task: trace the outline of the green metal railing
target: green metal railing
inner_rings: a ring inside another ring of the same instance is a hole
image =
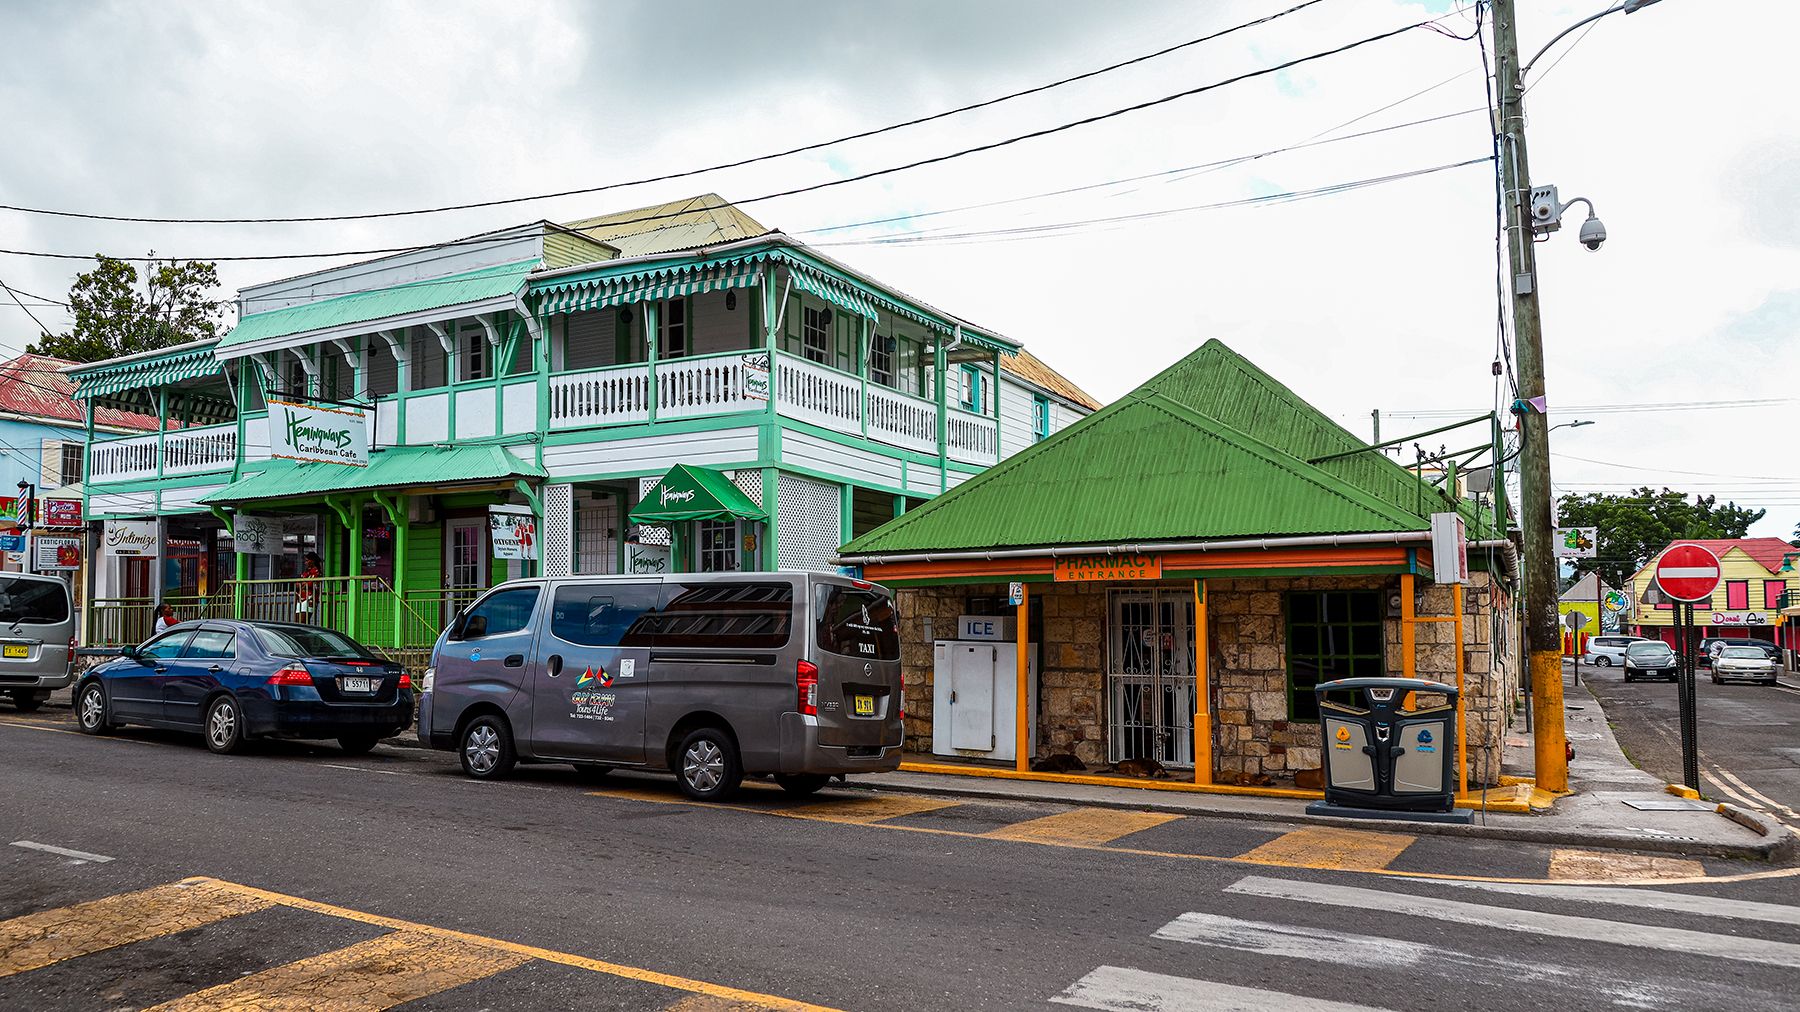
[[[480,588],[438,588],[397,593],[385,580],[371,577],[319,577],[315,578],[230,581],[206,596],[165,596],[177,621],[209,618],[289,622],[317,625],[344,632],[366,645],[391,654],[427,652],[456,611],[480,593]],[[93,599],[85,606],[85,646],[114,647],[146,641],[153,632],[155,602],[148,598]]]

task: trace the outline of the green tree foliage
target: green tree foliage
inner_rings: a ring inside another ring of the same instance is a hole
[[[1589,493],[1562,497],[1558,504],[1559,526],[1598,528],[1597,559],[1574,559],[1577,578],[1598,569],[1604,581],[1614,587],[1624,587],[1632,575],[1672,541],[1687,539],[1732,539],[1745,537],[1749,528],[1766,514],[1766,510],[1745,509],[1732,502],[1720,505],[1713,496],[1692,496],[1665,488],[1658,491],[1644,486],[1622,495]]]
[[[69,302],[75,321],[73,331],[59,335],[45,334],[26,351],[87,362],[156,349],[218,336],[226,302],[211,296],[220,284],[213,262],[163,260],[147,262],[143,276],[134,264],[101,255],[95,269],[79,274],[70,289]]]

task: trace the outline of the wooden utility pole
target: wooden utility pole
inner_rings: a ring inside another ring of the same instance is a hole
[[[1530,207],[1530,189],[1520,64],[1514,0],[1493,0],[1500,167],[1508,252],[1511,265],[1512,314],[1518,373],[1518,397],[1523,404],[1520,464],[1521,489],[1520,520],[1524,540],[1523,579],[1525,639],[1534,707],[1534,752],[1537,786],[1550,791],[1567,791],[1568,781],[1560,634],[1557,612],[1558,563],[1554,554],[1547,413],[1534,405],[1545,405],[1545,374]]]

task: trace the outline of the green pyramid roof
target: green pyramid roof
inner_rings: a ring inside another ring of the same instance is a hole
[[[845,545],[842,554],[856,555],[1154,541],[1428,530],[1430,514],[1453,508],[1446,495],[1382,454],[1371,452],[1310,465],[1307,460],[1368,445],[1223,344],[1214,339],[1112,405],[986,471],[931,502]],[[1465,504],[1473,538],[1490,529]]]

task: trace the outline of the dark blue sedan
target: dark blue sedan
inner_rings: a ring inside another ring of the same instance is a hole
[[[360,754],[409,725],[413,714],[412,682],[401,666],[383,658],[342,633],[313,626],[285,623],[202,620],[182,623],[89,672],[78,683],[73,700],[80,730],[95,735],[128,724],[201,732],[208,748],[215,753],[233,753],[250,737],[335,739],[347,753]]]

